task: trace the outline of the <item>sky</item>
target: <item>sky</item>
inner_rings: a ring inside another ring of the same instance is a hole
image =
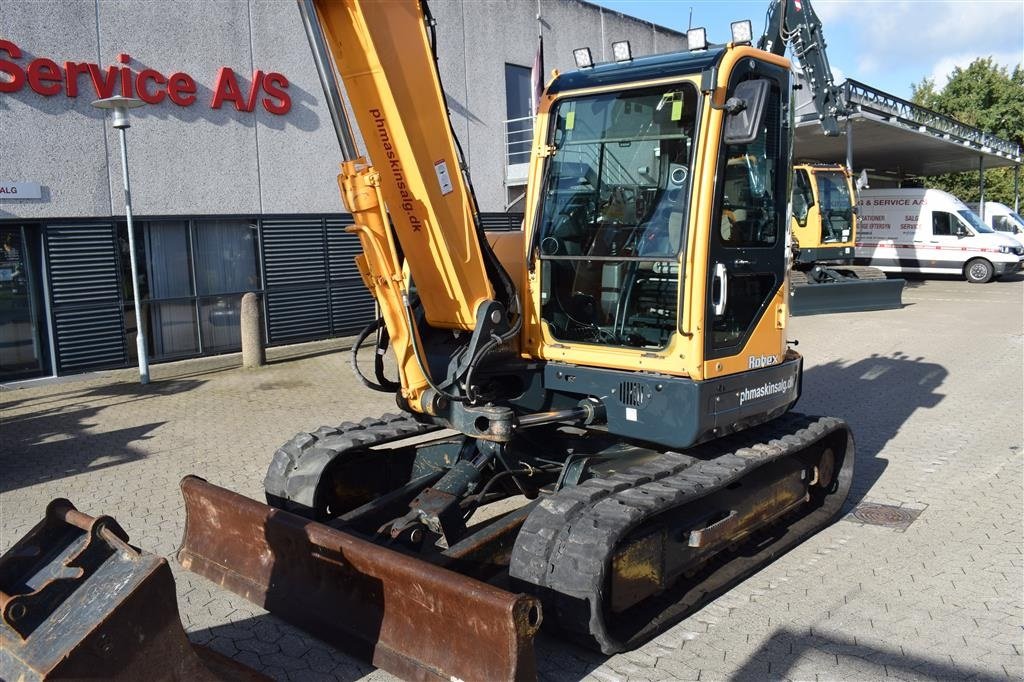
[[[941,89],[956,66],[964,67],[979,57],[990,57],[1011,69],[1024,61],[1024,0],[813,0],[814,9],[822,22],[829,60],[837,82],[851,78],[901,97],[910,98],[912,84],[931,77]],[[722,43],[729,41],[731,21],[752,19],[756,39],[764,29],[769,0],[590,0],[605,7],[684,32],[692,9],[692,27],[706,27],[709,42]]]

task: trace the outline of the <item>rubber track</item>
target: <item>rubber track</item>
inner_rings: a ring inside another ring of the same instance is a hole
[[[887,279],[886,274],[881,270],[877,268],[869,266],[846,265],[835,268],[843,273],[849,273],[861,280],[883,280]]]
[[[321,427],[315,431],[298,433],[275,452],[264,480],[264,486],[268,502],[273,506],[310,518],[316,518],[316,490],[323,472],[328,465],[339,457],[351,456],[364,453],[369,448],[401,439],[440,430],[442,426],[420,423],[407,414],[389,414],[376,418],[366,418],[359,422],[345,422],[335,427]]]
[[[840,273],[848,276],[853,279],[862,280],[887,280],[886,274],[878,268],[867,266],[844,265],[830,267]],[[814,283],[810,283],[806,272],[799,270],[790,270],[790,282],[791,286],[799,287],[815,285]]]
[[[536,587],[545,603],[545,621],[554,621],[561,630],[589,647],[599,647],[606,655],[634,647],[672,625],[686,615],[682,608],[620,642],[605,626],[603,607],[607,571],[617,544],[646,519],[710,494],[771,461],[795,454],[835,432],[848,430],[842,419],[810,417],[791,413],[765,424],[693,449],[692,456],[669,452],[650,462],[606,478],[591,479],[540,502],[527,519],[516,542],[509,570],[512,577]],[[816,519],[809,533],[828,522],[841,505],[842,499],[826,508],[826,519]],[[853,464],[852,447],[847,450],[844,468]],[[589,617],[579,604],[583,601],[589,602]],[[755,569],[772,557],[756,562]]]

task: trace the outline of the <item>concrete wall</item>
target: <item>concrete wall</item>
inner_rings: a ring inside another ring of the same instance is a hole
[[[0,38],[15,42],[25,53],[16,63],[23,68],[35,57],[113,65],[119,53],[130,53],[134,72],[150,67],[165,75],[181,70],[197,81],[197,103],[182,108],[166,100],[134,112],[128,138],[135,210],[138,215],[318,213],[342,210],[334,180],[340,156],[295,3],[285,0],[180,0],[172,4],[137,0],[68,1],[64,0],[0,0]],[[578,0],[545,0],[540,3],[541,27],[537,21],[538,3],[521,0],[433,0],[431,7],[437,21],[440,66],[455,129],[463,144],[483,211],[503,211],[507,200],[504,178],[505,63],[532,66],[539,28],[545,37],[545,69],[573,69],[572,48],[589,45],[597,60],[609,58],[611,41],[629,38],[636,56],[683,48],[684,37]],[[123,215],[118,139],[101,113],[89,106],[94,94],[88,76],[81,76],[79,96],[43,96],[26,87],[17,93],[0,93],[0,181],[36,181],[44,187],[40,200],[0,201],[0,219]],[[288,77],[292,108],[285,116],[275,116],[259,106],[251,113],[237,111],[228,103],[218,110],[209,107],[219,67],[232,67],[244,94],[249,92],[252,70],[277,71]]]

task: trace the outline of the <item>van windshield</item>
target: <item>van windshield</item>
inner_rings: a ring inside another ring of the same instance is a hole
[[[1010,212],[1008,216],[1012,217],[1017,224],[1017,232],[1024,232],[1024,219],[1018,213],[1014,212]]]
[[[981,220],[975,213],[969,210],[959,210],[958,213],[977,233],[994,233],[994,230],[983,222]]]

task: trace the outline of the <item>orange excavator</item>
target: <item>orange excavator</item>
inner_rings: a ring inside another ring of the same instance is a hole
[[[787,345],[792,114],[789,61],[752,45],[751,22],[736,22],[730,44],[712,47],[692,30],[689,51],[595,65],[578,53],[579,70],[554,77],[543,92],[536,121],[523,232],[487,237],[480,226],[468,173],[449,121],[434,54],[434,24],[423,1],[303,0],[301,8],[344,155],[338,186],[363,250],[356,264],[382,315],[357,338],[352,361],[366,388],[395,394],[397,413],[298,434],[273,454],[265,479],[266,504],[190,476],[182,482],[187,520],[178,561],[255,604],[406,679],[527,680],[537,675],[531,642],[540,625],[608,654],[639,646],[833,520],[851,487],[854,458],[853,437],[842,420],[793,413],[801,389],[802,357]],[[97,613],[141,613],[130,595],[105,596],[115,568],[130,575],[123,535],[64,512],[46,528],[33,531],[0,565],[4,620],[0,674],[29,677],[40,648],[70,647],[83,633],[129,650],[155,637],[130,618],[127,630],[104,632]],[[355,353],[374,339],[374,373],[365,376]],[[340,92],[344,92],[366,149],[360,155]],[[792,22],[810,10],[808,1],[788,0]],[[92,586],[93,610],[67,608]],[[90,561],[82,559],[84,536],[95,538]],[[394,379],[381,358],[388,352],[394,356]],[[168,659],[163,676],[180,675]],[[104,673],[124,673],[112,661]]]

